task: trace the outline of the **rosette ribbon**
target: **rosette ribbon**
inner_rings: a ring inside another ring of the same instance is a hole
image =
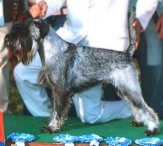
[[[5,146],[5,144],[4,143],[0,141],[0,146]]]
[[[7,136],[7,140],[14,142],[15,142],[15,145],[18,146],[25,146],[26,141],[27,142],[30,142],[35,140],[35,136],[31,135],[32,134],[20,133],[16,133],[14,132],[12,133]]]
[[[135,140],[135,143],[141,146],[159,146],[163,145],[163,140],[160,140],[162,139],[151,137],[153,138],[148,137],[150,138],[144,138]]]
[[[53,137],[53,141],[59,143],[65,144],[65,146],[74,146],[74,143],[78,141],[78,136],[72,136],[68,134],[60,134],[60,135]]]
[[[116,138],[111,137],[107,137],[104,141],[110,146],[128,146],[132,144],[132,140],[128,139],[124,137],[114,137]]]
[[[79,142],[84,143],[90,143],[89,146],[99,146],[99,144],[102,140],[103,142],[103,138],[95,134],[88,134],[80,136],[79,137]]]

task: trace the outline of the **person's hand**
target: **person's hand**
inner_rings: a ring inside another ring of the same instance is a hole
[[[41,1],[33,5],[29,8],[29,12],[33,18],[41,18],[45,16],[47,9],[47,5],[45,1]]]
[[[133,25],[133,26],[136,30],[136,39],[135,46],[137,49],[140,41],[140,34],[142,30],[142,27],[138,19],[135,19],[132,25]]]
[[[156,31],[158,31],[159,35],[158,33],[158,38],[161,39],[163,39],[163,13],[159,18],[156,24]]]

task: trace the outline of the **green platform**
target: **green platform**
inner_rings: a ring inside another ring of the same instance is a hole
[[[53,137],[60,134],[64,134],[77,135],[91,134],[93,133],[103,137],[110,137],[110,136],[114,137],[118,136],[123,137],[125,137],[133,140],[146,137],[143,133],[146,128],[145,126],[137,128],[130,125],[130,119],[120,120],[115,120],[107,123],[90,125],[91,124],[86,124],[82,123],[79,119],[75,118],[70,118],[66,121],[64,126],[62,127],[62,131],[59,133],[53,134],[43,133],[42,134],[40,130],[42,126],[47,119],[47,118],[36,117],[17,115],[6,115],[4,116],[4,120],[5,134],[6,136],[12,132],[25,133],[29,133],[35,136],[37,142],[53,142]],[[163,121],[161,121],[160,127],[160,131],[158,135],[156,137],[163,139]]]

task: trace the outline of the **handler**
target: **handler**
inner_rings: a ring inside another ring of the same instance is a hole
[[[102,2],[98,0],[67,0],[67,10],[68,8],[67,20],[64,25],[64,26],[57,30],[57,34],[63,39],[71,43],[78,44],[85,46],[113,49],[119,51],[125,51],[128,47],[129,43],[128,30],[128,16],[127,18],[129,0],[103,0]],[[103,92],[101,84],[81,93],[75,95],[73,99],[78,117],[84,122],[91,123],[102,122],[106,122],[114,119],[118,119],[130,117],[132,115],[128,106],[124,101],[102,101]],[[35,116],[50,116],[49,102],[46,91],[43,87],[40,87],[37,83],[37,78],[41,67],[41,63],[38,56],[36,56],[29,66],[25,66],[21,63],[15,68],[14,75],[19,91],[25,104],[30,112]],[[138,45],[140,32],[147,27],[148,23],[154,12],[157,6],[158,0],[138,0],[137,5],[137,19],[134,24],[138,32],[137,37],[137,41],[136,46]],[[51,15],[56,11],[58,11],[65,2],[65,0],[46,0],[42,1],[39,1],[28,10],[34,18],[46,18]]]
[[[146,30],[142,33],[141,34],[141,39],[140,44],[138,49],[136,50],[135,55],[138,60],[139,66],[140,66],[141,78],[141,82],[142,92],[145,100],[149,106],[155,110],[158,114],[159,118],[163,118],[163,89],[162,91],[163,83],[163,0],[160,0],[156,11],[149,23],[149,24]]]
[[[2,112],[6,112],[8,107],[9,99],[9,68],[8,53],[8,49],[3,46],[4,40],[5,35],[8,33],[11,27],[12,23],[13,1],[14,0],[0,0],[0,111]]]

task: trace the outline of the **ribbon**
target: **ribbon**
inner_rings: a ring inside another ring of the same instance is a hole
[[[135,140],[135,143],[140,145],[143,146],[158,146],[163,145],[163,140],[160,140],[162,139],[151,137],[153,138],[144,138]]]
[[[25,146],[25,142],[30,142],[35,140],[35,136],[29,134],[23,133],[16,133],[14,132],[12,133],[7,136],[7,140],[9,140],[13,142],[15,142],[16,146]]]
[[[72,136],[68,134],[60,134],[60,135],[53,137],[53,141],[56,142],[65,144],[65,146],[74,146],[74,142],[77,142],[78,140],[78,136]]]
[[[90,146],[99,146],[99,142],[104,140],[103,139],[103,138],[95,134],[91,134],[79,136],[72,136],[68,134],[61,134],[59,135],[54,137],[53,140],[55,142],[62,143],[66,145],[64,146],[73,146],[75,142],[86,143],[90,143]]]
[[[109,146],[128,146],[132,144],[132,140],[128,139],[124,137],[118,137],[112,138],[114,137],[109,137],[105,139],[105,141],[108,145],[109,143]]]
[[[84,143],[90,143],[89,146],[99,146],[99,144],[102,140],[103,142],[103,138],[95,134],[88,134],[80,136],[79,137],[79,142]]]

